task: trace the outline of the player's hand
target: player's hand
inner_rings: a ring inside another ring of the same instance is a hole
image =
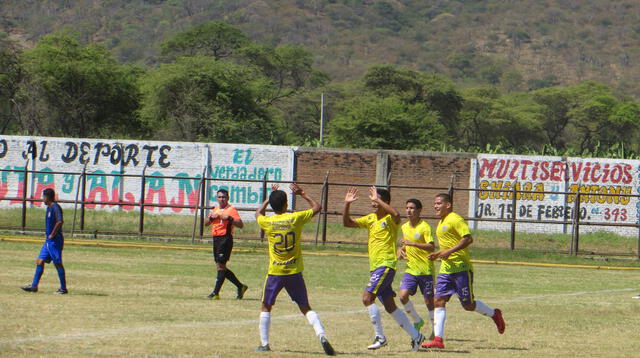
[[[357,192],[358,194],[358,190],[356,187],[352,187],[350,188],[349,188],[345,196],[345,200],[344,198],[345,203],[351,203],[357,200],[358,199]]]
[[[403,238],[402,240],[402,244],[406,246],[415,246],[414,243],[410,241]]]
[[[297,183],[293,182],[295,183],[291,183],[290,186],[289,186],[292,191],[294,195],[302,195],[303,191],[297,184]]]
[[[378,192],[377,194],[377,189],[375,186],[371,186],[369,189],[369,199],[372,201],[376,201],[379,197]]]
[[[279,184],[277,183],[273,183],[271,187],[272,191],[275,191],[279,189]]]
[[[397,253],[397,258],[400,259],[406,259],[406,255],[405,248],[403,245],[402,247],[398,248]]]

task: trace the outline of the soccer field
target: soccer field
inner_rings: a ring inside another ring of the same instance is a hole
[[[219,301],[205,300],[214,282],[214,267],[210,253],[204,245],[195,250],[87,247],[67,245],[63,253],[70,295],[53,295],[59,284],[53,265],[47,265],[38,293],[24,293],[18,287],[30,283],[40,244],[0,241],[0,357],[48,356],[69,357],[103,356],[196,357],[287,357],[324,355],[311,327],[283,290],[272,312],[271,345],[273,352],[253,352],[259,343],[258,322],[262,282],[266,271],[267,255],[265,250],[238,247],[228,265],[249,288],[244,300],[235,300],[235,287],[226,281]],[[383,313],[383,322],[389,345],[377,351],[366,351],[373,338],[373,329],[361,301],[361,292],[368,279],[368,260],[360,254],[344,252],[344,256],[306,251],[305,274],[311,305],[323,321],[328,337],[339,355],[366,356],[509,357],[628,357],[637,355],[640,350],[640,301],[630,298],[640,292],[640,270],[606,270],[475,264],[475,297],[503,311],[507,326],[505,334],[500,336],[490,318],[462,310],[454,297],[448,306],[445,333],[446,350],[410,352],[409,338],[388,314]],[[421,315],[426,316],[426,308],[418,303]],[[397,275],[394,286],[397,290],[401,278]]]

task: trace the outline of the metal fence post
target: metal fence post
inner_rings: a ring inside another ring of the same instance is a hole
[[[324,222],[324,227],[326,230],[326,217],[323,221],[323,215],[326,210],[326,203],[327,199],[326,195],[326,189],[329,172],[327,170],[324,180],[323,185],[321,188],[321,197],[320,202],[321,208],[321,212],[318,218],[317,227],[316,225],[315,243],[317,246],[318,242],[318,238],[320,227],[321,220]],[[323,237],[322,241],[324,245],[326,240],[326,236],[323,231]]]
[[[140,236],[143,234],[144,230],[144,210],[145,198],[144,198],[146,187],[146,170],[147,166],[146,163],[143,169],[141,179],[141,189],[139,202],[140,210],[139,224],[139,228],[138,232]]]
[[[578,245],[579,237],[580,206],[581,194],[578,189],[574,205],[574,211],[572,219],[573,223],[572,238],[571,242],[570,255],[574,255],[577,256],[578,254],[579,243]]]
[[[204,223],[206,200],[206,195],[208,191],[207,189],[208,185],[206,177],[205,178],[206,172],[206,167],[203,169],[201,181],[201,185],[200,198],[201,202],[200,207],[200,240],[204,239],[203,238],[204,232]]]
[[[515,250],[516,223],[517,215],[517,209],[516,211],[517,203],[517,180],[513,182],[512,197],[512,201],[511,224],[511,230],[510,247],[512,251]]]
[[[324,201],[322,209],[323,213],[323,218],[322,241],[324,245],[326,243],[327,235],[327,230],[328,210],[328,206],[329,184],[328,180],[329,176],[329,170],[326,175],[324,184],[323,185],[323,189]]]
[[[23,188],[22,199],[21,228],[22,232],[24,232],[26,227],[26,209],[28,185],[28,165],[29,161],[28,159],[25,165],[24,174]]]
[[[81,173],[78,179],[79,179],[76,186],[76,192],[74,204],[74,210],[72,228],[71,237],[74,237],[76,224],[76,215],[77,211],[78,199],[82,181],[85,175],[86,171],[86,164],[87,166],[86,162]]]
[[[263,201],[266,200],[267,196],[267,178],[268,174],[266,173],[265,172],[262,183],[262,195]],[[260,239],[262,243],[264,240],[264,230],[262,229],[260,229]]]
[[[80,232],[84,231],[85,221],[85,211],[86,189],[86,164],[85,166],[85,170],[83,170],[83,173],[81,177],[81,191],[80,204],[81,202],[80,209]]]

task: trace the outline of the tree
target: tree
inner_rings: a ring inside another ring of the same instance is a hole
[[[543,114],[542,118],[543,122],[542,126],[547,138],[548,143],[555,148],[561,150],[566,148],[565,129],[571,117],[569,113],[576,104],[569,92],[565,88],[553,87],[541,89],[531,92],[534,101],[542,106]]]
[[[281,132],[268,111],[257,104],[257,93],[255,80],[259,75],[247,68],[231,63],[204,56],[181,57],[173,63],[161,65],[157,70],[150,72],[143,82],[143,107],[141,113],[142,118],[149,127],[157,129],[152,136],[157,139],[189,141],[203,141],[245,143],[280,143]]]
[[[93,45],[83,46],[71,36],[55,34],[43,37],[34,48],[24,52],[24,62],[25,76],[20,86],[17,102],[21,109],[22,128],[28,133],[38,135],[85,137],[131,137],[139,133],[140,127],[135,113],[139,106],[139,93],[137,87],[137,82],[140,72],[137,68],[119,65],[107,50],[102,47]]]
[[[447,131],[447,143],[454,141],[457,134],[458,118],[459,111],[462,107],[463,98],[450,80],[438,75],[427,74],[405,69],[399,69],[389,65],[373,66],[363,77],[365,90],[382,97],[391,96],[398,97],[407,104],[415,104],[420,103],[424,104],[426,110],[436,113],[439,122]]]
[[[432,150],[440,147],[445,132],[443,127],[437,120],[437,116],[434,112],[428,111],[423,103],[407,104],[401,99],[397,97],[390,97],[382,98],[374,96],[366,96],[355,99],[346,105],[344,111],[336,115],[335,119],[330,124],[330,145],[355,148],[367,148],[419,150]]]
[[[21,50],[15,42],[8,38],[5,33],[0,32],[0,134],[2,134],[19,131],[19,119],[20,109],[16,105],[16,96],[23,73],[21,62],[20,63]]]
[[[242,31],[223,22],[219,21],[214,21],[205,24],[196,26],[186,31],[178,33],[171,39],[165,42],[161,46],[161,55],[167,59],[174,59],[181,56],[194,56],[199,55],[210,56],[216,59],[220,59],[228,57],[234,54],[241,48],[252,43]]]

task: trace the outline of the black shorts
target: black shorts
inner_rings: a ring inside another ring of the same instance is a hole
[[[213,236],[213,254],[215,262],[221,264],[225,264],[229,261],[233,246],[233,237],[230,235],[223,236]]]

